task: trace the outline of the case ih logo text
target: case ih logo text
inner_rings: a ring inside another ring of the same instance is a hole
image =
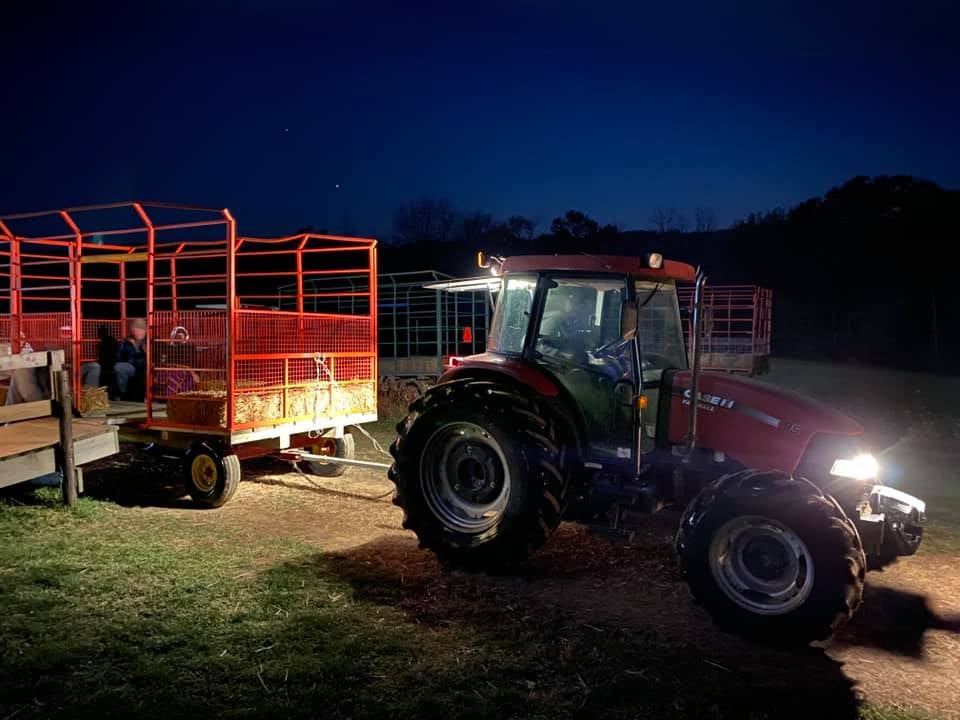
[[[699,401],[702,405],[719,407],[727,409],[732,409],[735,404],[734,400],[715,395],[704,393],[698,393],[698,397]],[[684,390],[683,395],[684,399],[682,404],[689,404],[691,393],[689,388]]]

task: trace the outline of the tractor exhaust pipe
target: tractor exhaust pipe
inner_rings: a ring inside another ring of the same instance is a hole
[[[689,423],[686,441],[687,447],[686,458],[690,458],[696,445],[698,426],[698,412],[702,346],[701,335],[703,292],[707,277],[702,271],[698,269],[695,284],[691,339],[692,369]]]

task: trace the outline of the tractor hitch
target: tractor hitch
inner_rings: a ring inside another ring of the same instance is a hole
[[[388,463],[381,463],[369,461],[344,458],[328,455],[322,455],[310,453],[299,449],[288,449],[279,453],[279,459],[292,462],[308,461],[326,463],[345,466],[362,467],[379,470],[387,470],[392,466]]]

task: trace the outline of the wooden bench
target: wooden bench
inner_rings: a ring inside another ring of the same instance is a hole
[[[73,418],[69,371],[64,368],[64,352],[58,351],[0,355],[0,372],[6,373],[17,370],[49,371],[52,398],[0,406],[0,488],[31,480],[60,470],[62,474],[61,488],[65,504],[74,505],[78,492],[82,491],[82,465],[115,454],[119,449],[117,428],[100,422]]]

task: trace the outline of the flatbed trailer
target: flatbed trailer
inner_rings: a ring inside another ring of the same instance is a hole
[[[0,287],[0,327],[15,354],[27,343],[34,349],[62,350],[76,390],[78,408],[91,408],[89,398],[97,394],[105,400],[84,415],[117,428],[121,439],[184,450],[185,481],[196,502],[210,507],[225,503],[234,492],[240,476],[240,459],[300,446],[319,456],[346,456],[353,448],[346,440],[347,427],[377,420],[377,281],[375,239],[308,233],[272,238],[241,236],[230,210],[148,202],[126,202],[0,217],[0,276],[9,281]],[[133,404],[106,400],[108,386],[82,384],[94,364],[104,373],[103,343],[123,342],[129,322],[137,317],[147,320],[142,396]],[[349,290],[327,292],[312,281],[351,277]],[[279,307],[275,288],[284,281],[294,287],[291,306]],[[328,302],[349,299],[336,310],[327,309]]]
[[[49,476],[55,478],[58,471],[65,504],[72,504],[83,489],[83,465],[107,457],[119,451],[117,429],[94,421],[73,418],[71,407],[62,400],[69,392],[69,380],[63,377],[63,351],[48,352],[25,352],[14,355],[9,353],[0,353],[0,377],[19,373],[46,374],[51,397],[0,406],[0,489]]]

